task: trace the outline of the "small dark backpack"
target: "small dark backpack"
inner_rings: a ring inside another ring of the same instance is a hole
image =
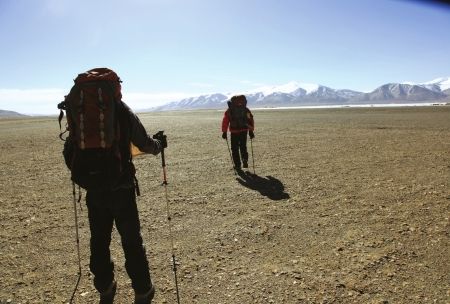
[[[66,110],[67,124],[66,130],[69,134],[65,143],[63,152],[66,164],[71,172],[71,178],[74,183],[87,190],[107,190],[112,188],[118,181],[122,173],[122,157],[119,146],[120,136],[120,129],[118,116],[121,106],[121,90],[120,79],[114,71],[106,68],[97,68],[78,75],[74,81],[75,83],[70,92],[58,106],[61,111],[59,121],[61,128],[61,121],[64,115],[63,110]]]
[[[238,95],[232,97],[228,103],[230,116],[230,125],[231,129],[236,129],[234,130],[243,129],[247,129],[248,127],[247,106],[246,108],[247,102],[245,95]]]

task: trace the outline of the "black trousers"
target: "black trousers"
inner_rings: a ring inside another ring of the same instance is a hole
[[[231,133],[231,146],[233,161],[235,165],[236,169],[241,167],[241,158],[243,163],[248,163],[247,141],[247,131],[242,131],[244,132],[235,133]]]
[[[114,265],[111,259],[110,250],[111,235],[114,222],[120,235],[126,261],[125,266],[127,272],[132,282],[132,286],[136,293],[144,293],[148,291],[152,285],[149,271],[149,267],[143,242],[140,232],[140,225],[134,189],[121,189],[116,191],[100,192],[88,191],[86,198],[91,235],[90,244],[91,255],[90,258],[90,269],[94,276],[94,286],[100,292],[105,291],[114,279]]]

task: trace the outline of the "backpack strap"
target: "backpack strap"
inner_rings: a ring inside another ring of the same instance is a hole
[[[66,140],[62,137],[63,133],[64,135],[68,130],[67,126],[65,131],[61,131],[62,129],[62,127],[61,122],[64,116],[64,112],[66,109],[66,99],[58,104],[57,108],[60,109],[60,113],[58,119],[59,126],[60,130],[59,138],[63,141],[65,141]],[[67,97],[66,95],[65,97]]]

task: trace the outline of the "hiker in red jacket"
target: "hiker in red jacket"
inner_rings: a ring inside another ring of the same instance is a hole
[[[245,95],[237,95],[232,97],[228,104],[228,108],[225,112],[222,122],[222,138],[227,140],[227,130],[229,129],[231,136],[231,147],[234,166],[236,170],[241,170],[241,158],[242,160],[242,168],[248,168],[247,136],[247,132],[252,140],[255,137],[254,132],[254,121],[252,113],[247,107],[247,101]]]

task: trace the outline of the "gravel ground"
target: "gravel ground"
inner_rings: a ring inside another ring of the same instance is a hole
[[[247,173],[238,176],[233,173],[226,143],[220,136],[221,111],[169,112],[138,114],[150,134],[162,129],[168,134],[169,146],[167,150],[168,195],[173,228],[172,233],[177,261],[181,303],[450,303],[450,186],[450,106],[433,107],[297,110],[255,110],[256,137],[253,141],[254,164]],[[68,303],[77,279],[77,260],[71,183],[61,155],[62,144],[56,118],[0,119],[1,170],[0,175],[0,303]],[[156,290],[155,303],[176,303],[175,286],[171,263],[171,248],[159,157],[141,156],[135,159],[142,194],[138,201],[142,230]],[[78,208],[82,263],[82,277],[74,303],[96,303],[97,297],[89,270],[89,230],[84,203]],[[118,282],[117,303],[131,303],[133,294],[124,266],[124,258],[118,235],[114,230],[112,249]]]

